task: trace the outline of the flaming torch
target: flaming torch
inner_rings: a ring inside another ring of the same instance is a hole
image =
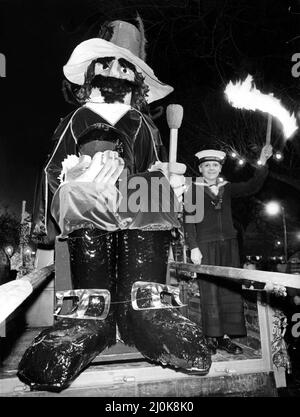
[[[289,113],[289,111],[283,106],[278,98],[274,97],[272,93],[268,94],[264,94],[258,90],[253,82],[253,77],[249,74],[243,82],[240,81],[234,84],[230,81],[225,89],[225,94],[229,102],[234,108],[245,109],[254,111],[259,110],[269,115],[268,120],[268,127],[267,131],[266,144],[270,143],[272,116],[279,120],[282,126],[283,133],[286,139],[290,138],[298,128],[295,115]]]

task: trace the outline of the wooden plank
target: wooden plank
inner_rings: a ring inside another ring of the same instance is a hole
[[[54,271],[54,264],[52,264],[39,269],[37,269],[19,279],[18,281],[29,281],[32,286],[33,290],[40,286],[43,283],[49,278]]]
[[[68,290],[73,288],[72,283],[70,265],[70,260],[69,253],[68,244],[66,240],[61,240],[57,238],[55,244],[55,291],[59,291]]]
[[[69,387],[58,394],[46,392],[31,391],[15,377],[0,380],[0,396],[82,396],[84,392],[88,397],[93,392],[100,397],[130,396],[137,397],[189,397],[214,396],[218,395],[227,396],[276,396],[276,391],[273,374],[269,372],[259,372],[253,371],[242,374],[221,374],[213,376],[192,376],[154,366],[140,366],[123,369],[117,366],[90,368],[78,377]]]
[[[300,289],[300,281],[298,276],[290,274],[257,270],[253,270],[229,267],[208,265],[199,265],[187,263],[175,262],[171,262],[169,267],[175,269],[177,273],[184,272],[189,272],[224,278],[242,282],[246,280],[263,283],[269,283]]]
[[[46,282],[51,277],[54,270],[54,265],[50,265],[30,273],[17,280],[11,281],[0,286],[0,324],[6,319],[29,297],[32,292],[42,284]]]
[[[173,396],[182,396],[180,386],[186,385],[185,396],[199,396],[210,391],[210,396],[217,392],[221,392],[219,378],[239,378],[241,374],[266,373],[270,372],[270,366],[264,359],[256,356],[251,349],[245,350],[245,354],[238,357],[220,351],[212,357],[213,362],[209,374],[205,376],[192,376],[164,367],[152,364],[143,359],[138,361],[134,355],[140,354],[136,350],[118,342],[115,346],[103,352],[96,359],[83,373],[79,375],[69,388],[58,395],[63,396],[81,395],[85,393],[90,396],[91,391],[100,396],[145,396],[149,395],[154,396],[172,395]],[[24,334],[22,346],[15,346],[15,354],[12,363],[7,363],[0,375],[0,395],[23,396],[51,396],[51,394],[43,392],[30,393],[28,387],[20,382],[16,376],[16,366],[23,352],[27,347],[31,339],[39,332],[35,329]],[[126,360],[130,360],[130,354],[135,362],[106,363],[112,360],[121,360],[126,350]],[[202,382],[203,378],[211,378],[214,382]],[[227,385],[222,388],[225,395]],[[233,393],[232,386],[228,391]],[[252,390],[250,384],[248,388]]]
[[[49,326],[53,325],[54,319],[53,313],[54,309],[54,278],[51,281],[39,287],[30,298],[30,303],[27,303],[26,307],[25,316],[25,320],[29,328],[30,327],[38,327]],[[49,265],[54,264],[54,249],[37,249],[35,261],[35,268],[40,269],[44,267]]]
[[[259,320],[260,334],[262,356],[265,362],[268,369],[272,370],[273,368],[271,350],[271,329],[270,329],[268,313],[267,309],[267,305],[262,299],[261,294],[258,294],[257,304]]]

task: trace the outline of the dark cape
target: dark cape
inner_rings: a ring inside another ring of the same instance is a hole
[[[84,135],[90,128],[96,128],[106,135],[108,131],[113,131],[114,135],[120,135],[124,148],[124,158],[129,174],[144,172],[154,163],[158,160],[166,161],[166,152],[163,146],[159,132],[157,128],[150,117],[132,108],[113,126],[106,120],[98,114],[88,108],[83,106],[74,111],[61,121],[54,133],[53,137],[54,147],[43,169],[37,189],[34,200],[32,228],[32,235],[33,239],[40,243],[44,243],[50,245],[54,245],[55,237],[59,234],[59,230],[55,221],[51,214],[51,206],[54,195],[60,184],[59,176],[62,170],[62,161],[69,155],[78,155],[78,139]]]

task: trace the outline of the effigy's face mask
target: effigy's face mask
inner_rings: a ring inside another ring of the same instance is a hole
[[[132,92],[136,85],[135,76],[136,78],[136,71],[135,66],[123,58],[117,59],[114,57],[107,57],[103,58],[99,58],[93,63],[94,67],[90,68],[93,72],[93,77],[90,81],[91,90],[89,96],[89,101],[103,103],[121,103],[129,105],[131,104]]]
[[[220,174],[222,169],[222,165],[219,162],[215,161],[206,161],[202,163],[201,163],[199,167],[199,170],[203,177],[205,179],[208,181],[212,181],[217,179]]]

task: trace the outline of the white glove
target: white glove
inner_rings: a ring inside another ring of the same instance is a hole
[[[84,155],[78,158],[74,155],[69,156],[63,163],[63,170],[60,176],[64,183],[73,181],[74,182],[80,182],[95,183],[98,191],[100,191],[102,197],[114,201],[116,200],[118,193],[117,189],[115,185],[124,168],[124,160],[118,156],[118,153],[110,150],[103,152],[97,152],[91,160],[91,156]]]
[[[265,165],[268,159],[272,156],[273,150],[273,149],[272,145],[266,145],[262,148],[259,160],[261,161],[261,165]]]
[[[186,170],[186,165],[179,163],[170,163],[157,161],[149,170],[150,172],[155,171],[161,171],[168,179],[179,201],[182,201],[182,195],[186,189],[185,180],[184,174]]]
[[[194,264],[201,264],[202,260],[202,254],[199,248],[197,247],[191,250],[191,259]]]
[[[63,168],[61,176],[64,180],[64,182],[74,181],[79,182],[93,182],[105,185],[115,185],[116,182],[124,168],[124,160],[118,156],[118,153],[110,150],[103,152],[97,152],[92,159],[87,155],[83,155],[78,158],[73,154],[63,161]]]

